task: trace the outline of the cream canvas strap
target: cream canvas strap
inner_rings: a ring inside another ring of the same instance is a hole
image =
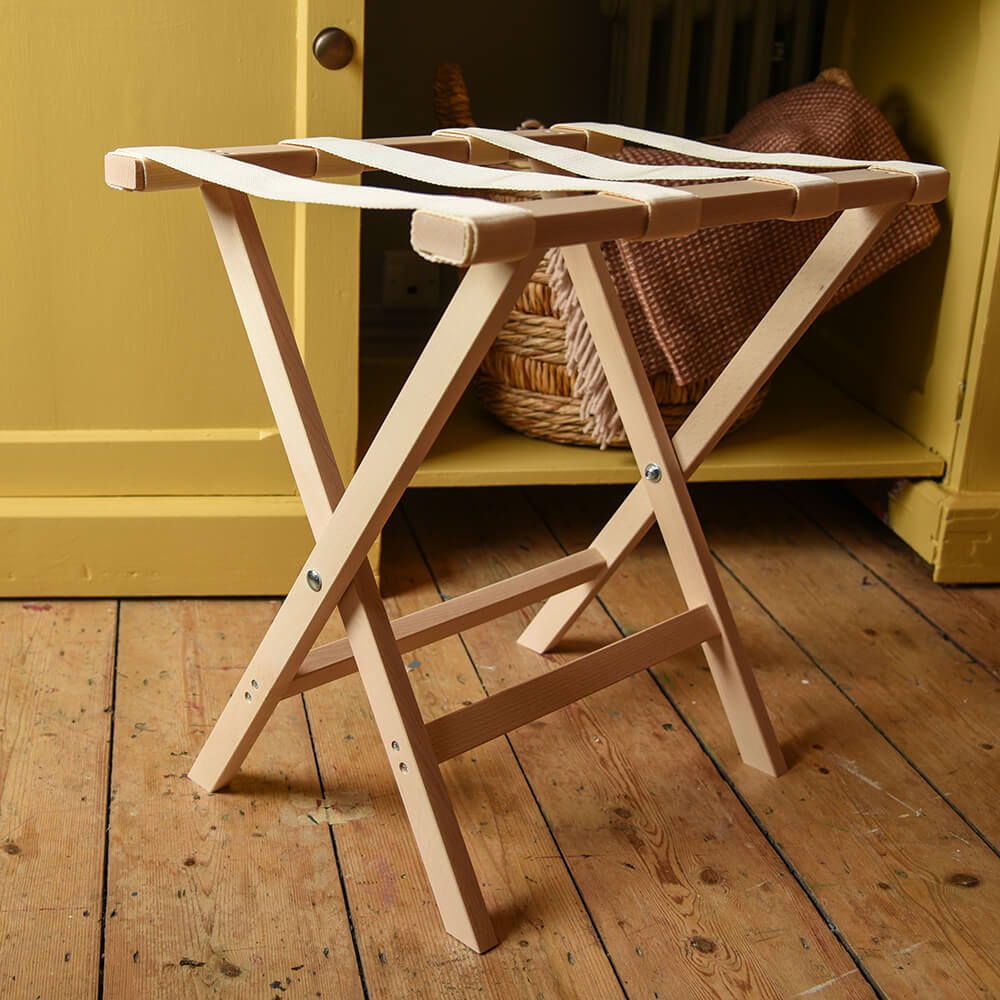
[[[412,192],[389,188],[332,183],[294,176],[205,150],[170,145],[120,148],[115,152],[162,164],[206,182],[264,199],[364,209],[420,211],[443,218],[474,223],[462,228],[469,238],[453,257],[439,261],[466,267],[484,250],[484,243],[502,243],[508,252],[489,254],[495,259],[521,259],[530,251],[534,242],[534,221],[531,215],[516,205],[496,202],[481,198]]]
[[[457,129],[448,129],[435,133],[465,137],[471,144],[486,143],[562,170],[585,177],[623,182],[648,182],[655,181],[688,182],[747,179],[779,184],[792,188],[796,193],[795,206],[790,218],[798,220],[825,217],[834,213],[838,209],[839,196],[836,183],[831,178],[792,169],[772,168],[757,169],[687,165],[653,165],[630,163],[589,152],[539,143],[526,135],[476,127]],[[744,163],[754,158],[748,153],[734,162]]]
[[[337,157],[414,180],[445,187],[475,190],[495,190],[514,193],[559,193],[568,194],[601,193],[639,202],[646,206],[649,220],[645,235],[648,239],[684,235],[697,231],[700,223],[700,201],[688,192],[628,181],[570,177],[534,171],[514,171],[452,161],[365,141],[330,137],[317,137],[305,139],[283,140],[284,145],[308,146]]]
[[[588,149],[591,145],[591,136],[597,137],[597,148],[603,147],[601,141],[611,138],[691,157],[722,163],[757,163],[802,170],[813,169],[865,168],[909,175],[914,179],[914,191],[910,201],[914,204],[925,204],[943,200],[948,188],[948,172],[939,166],[904,160],[867,161],[792,152],[772,153],[755,152],[719,146],[685,138],[627,126],[588,122],[556,124],[553,129],[583,132],[588,136]]]

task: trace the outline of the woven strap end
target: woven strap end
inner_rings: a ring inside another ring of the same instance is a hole
[[[678,237],[693,234],[701,228],[703,202],[700,198],[688,191],[670,188],[655,188],[651,192],[632,198],[617,191],[606,192],[611,195],[641,202],[647,208],[648,216],[647,228],[640,241],[648,241],[671,237]],[[650,185],[640,185],[645,189],[649,189]]]
[[[138,158],[113,151],[106,154],[104,159],[105,173],[105,181],[108,186],[117,190],[139,191],[143,189],[145,179],[144,162]]]
[[[786,218],[796,221],[824,218],[836,213],[839,209],[840,195],[837,183],[829,177],[804,173],[799,171],[784,171],[777,168],[763,172],[755,172],[748,174],[752,179],[791,187],[795,190],[796,198],[793,210]]]
[[[535,220],[528,212],[506,213],[495,218],[471,218],[447,214],[422,208],[414,213],[411,220],[411,244],[417,253],[429,260],[461,267],[468,267],[475,263],[514,261],[524,259],[535,245]]]

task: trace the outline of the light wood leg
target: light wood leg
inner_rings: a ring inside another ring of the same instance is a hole
[[[446,930],[473,950],[482,953],[498,943],[455,813],[383,604],[370,572],[341,601],[341,611],[358,667],[417,845]]]
[[[233,190],[207,185],[202,190],[205,205],[264,386],[314,535],[324,526],[345,490],[249,199]],[[284,693],[288,684],[331,612],[314,613],[307,629],[298,632],[285,621],[321,604],[318,595],[302,585],[286,601],[188,774],[192,781],[212,791],[229,783]]]
[[[228,784],[239,770],[247,754],[283,697],[285,689],[328,619],[333,609],[307,586],[301,573],[281,607],[205,742],[188,774],[192,781],[210,791],[217,791]]]
[[[597,576],[592,579],[549,598],[518,638],[519,643],[539,653],[546,652],[558,643],[624,559],[652,526],[655,519],[643,486],[637,484],[630,492],[625,500],[591,544],[590,548],[600,554],[605,564]]]
[[[513,264],[477,264],[468,272],[347,489],[337,501],[333,477],[340,481],[331,452],[328,465],[316,427],[323,428],[314,404],[298,351],[280,350],[280,361],[261,370],[266,384],[301,379],[296,403],[287,405],[289,440],[280,430],[297,478],[313,484],[303,495],[317,543],[189,774],[205,788],[218,789],[232,779],[334,608],[364,566],[369,549],[464,390],[537,263],[535,256]],[[236,210],[223,204],[214,212],[209,191],[205,196],[247,329],[265,330],[272,339],[292,337],[285,313],[269,301],[273,280],[259,236],[252,234],[246,207]],[[312,568],[323,582],[319,593],[309,589],[305,575]],[[337,504],[330,515],[322,520],[327,501]],[[226,191],[238,204],[243,196]]]
[[[784,358],[902,208],[897,203],[869,208],[852,209],[844,212],[674,436],[673,446],[685,478],[689,477],[722,438],[750,400],[762,388]],[[548,651],[560,640],[620,564],[656,521],[642,482],[635,487],[591,545],[604,558],[607,569],[592,580],[551,598],[523,632],[518,641],[537,652]]]
[[[744,650],[710,552],[688,492],[685,479],[656,404],[599,245],[591,244],[564,248],[563,253],[640,470],[648,470],[643,485],[667,547],[688,607],[707,605],[718,623],[719,635],[702,645],[743,760],[773,776],[782,773],[786,766]]]

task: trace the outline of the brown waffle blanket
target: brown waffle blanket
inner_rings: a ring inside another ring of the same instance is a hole
[[[649,242],[609,241],[602,248],[647,373],[669,372],[680,386],[716,375],[721,371],[833,223],[833,218],[799,222],[769,221],[702,231],[684,238]],[[908,158],[889,123],[874,105],[853,88],[821,79],[770,98],[748,113],[725,139],[726,146],[757,152],[799,152],[868,160]],[[555,309],[567,321],[567,359],[587,429],[604,446],[622,427],[561,255],[554,251],[547,259]],[[931,243],[940,227],[931,205],[905,208],[835,296],[832,306]],[[617,158],[636,163],[708,163],[641,147],[625,147]]]

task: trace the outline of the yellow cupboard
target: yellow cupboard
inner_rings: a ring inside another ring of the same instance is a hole
[[[139,200],[104,187],[102,155],[120,144],[243,145],[312,133],[360,135],[363,55],[363,0],[218,0],[208,4],[179,0],[166,5],[48,0],[30,4],[4,1],[5,54],[0,63],[4,134],[3,241],[0,247],[0,584],[3,594],[132,594],[281,592],[287,587],[311,539],[197,191]],[[358,218],[354,212],[267,204],[258,207],[261,225],[343,471],[352,471],[356,436]],[[335,73],[321,66],[312,53],[313,38],[326,27],[340,27],[354,42],[354,59]]]
[[[58,0],[27,4],[3,0],[6,51],[0,69],[4,91],[4,241],[0,250],[0,595],[57,594],[283,593],[310,545],[309,533],[197,193],[138,199],[104,188],[101,169],[105,150],[133,144],[243,145],[308,134],[360,135],[364,44],[361,0],[176,2],[164,8],[121,2],[85,6]],[[996,107],[1000,4],[995,0],[946,6],[829,0],[823,61],[845,66],[866,95],[900,112],[912,153],[951,168],[954,182],[937,244],[825,318],[797,352],[803,363],[778,374],[768,405],[749,427],[717,449],[696,479],[877,478],[891,481],[886,516],[890,526],[930,563],[941,582],[990,581],[1000,578],[1000,468],[993,433],[1000,415],[995,297],[1000,228],[995,224],[1000,135]],[[357,313],[358,220],[352,212],[269,204],[258,206],[262,228],[345,477],[352,471],[360,416],[362,445],[391,397],[396,368],[378,363],[364,373],[370,384],[359,408]],[[417,475],[415,485],[624,482],[637,476],[630,454],[561,447],[510,434],[463,406]],[[326,27],[340,27],[354,40],[354,59],[341,71],[326,70],[312,56],[313,39]]]
[[[877,413],[940,456],[946,465],[940,478],[906,478],[894,483],[885,499],[885,518],[890,527],[933,566],[934,579],[943,583],[1000,582],[1000,453],[996,443],[1000,418],[1000,336],[996,294],[1000,277],[1000,206],[997,183],[1000,172],[1000,80],[995,57],[1000,49],[1000,4],[995,0],[951,4],[865,3],[855,0],[830,0],[827,21],[825,62],[846,66],[859,88],[892,114],[914,158],[939,161],[952,172],[949,200],[942,208],[943,233],[932,249],[878,282],[820,323],[812,338],[813,357],[824,370]]]

